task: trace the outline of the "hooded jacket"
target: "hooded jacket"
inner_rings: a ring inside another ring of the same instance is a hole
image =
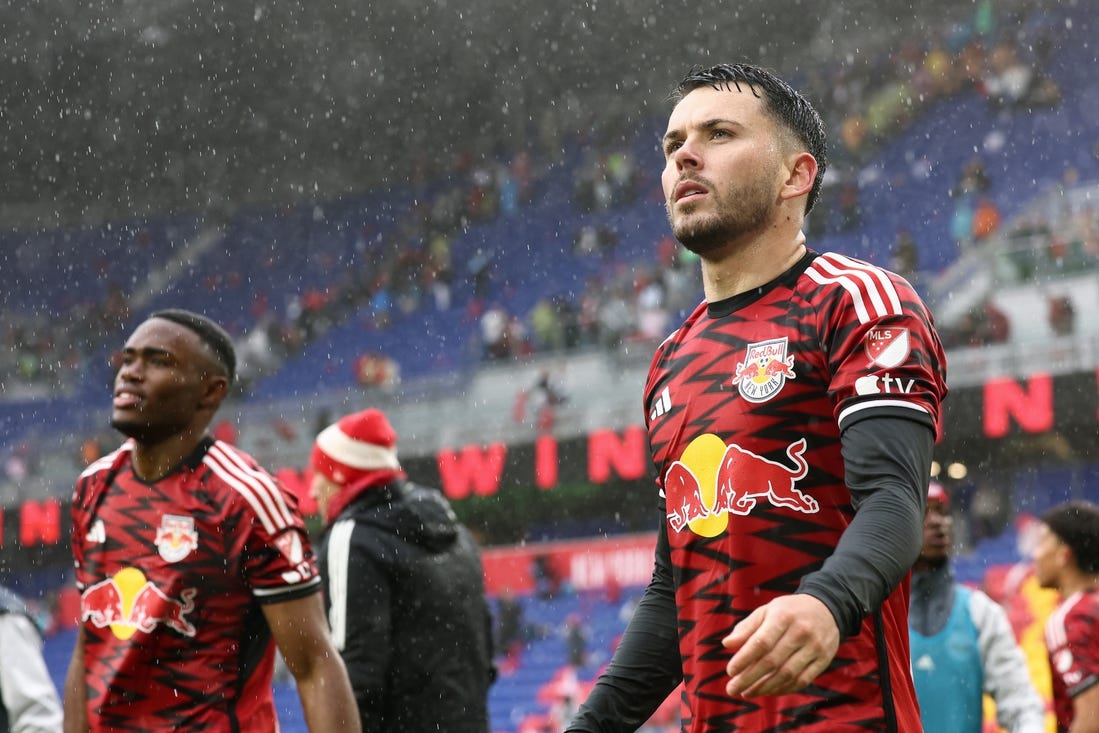
[[[485,596],[480,551],[469,533],[458,521],[447,501],[438,491],[401,479],[362,492],[335,517],[319,543],[320,568],[326,585],[325,604],[334,640],[344,660],[355,693],[364,730],[379,733],[446,731],[453,733],[484,733],[488,730],[487,693],[493,678],[491,616]]]

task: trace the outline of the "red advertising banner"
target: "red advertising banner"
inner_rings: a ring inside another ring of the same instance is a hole
[[[494,596],[504,591],[520,595],[536,592],[541,582],[558,588],[566,586],[576,591],[606,590],[647,585],[652,577],[656,537],[655,533],[610,536],[597,541],[569,541],[485,549],[482,554],[487,592]]]

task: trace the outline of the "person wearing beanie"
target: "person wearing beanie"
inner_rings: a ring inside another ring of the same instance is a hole
[[[317,434],[311,458],[311,490],[326,526],[318,547],[321,572],[326,584],[326,609],[333,639],[348,669],[364,730],[374,733],[425,733],[444,730],[453,733],[485,733],[489,730],[487,695],[496,672],[493,665],[492,620],[486,597],[479,548],[439,491],[409,481],[397,458],[397,434],[382,410],[368,409],[346,416]]]
[[[983,697],[987,692],[995,703],[997,723],[1008,733],[1045,733],[1045,706],[1028,673],[1025,655],[1019,645],[1005,610],[981,590],[957,583],[950,564],[953,546],[953,521],[945,488],[935,480],[929,484],[921,553],[913,566],[909,620],[913,675],[924,730],[957,733],[982,733],[983,727]]]
[[[1033,560],[1035,577],[1041,587],[1055,589],[1061,594],[1061,602],[1046,621],[1045,636],[1051,673],[1053,705],[1059,733],[1085,733],[1099,731],[1099,505],[1085,501],[1071,501],[1054,506],[1041,517]]]
[[[309,731],[360,731],[357,711],[347,672],[335,649],[325,621],[318,565],[295,497],[249,455],[211,435],[210,424],[233,386],[237,361],[230,336],[210,318],[189,311],[170,309],[154,312],[135,328],[121,349],[111,402],[111,425],[126,439],[115,451],[92,462],[77,479],[72,506],[71,544],[81,604],[79,623],[63,697],[65,733],[112,731],[202,731],[206,733],[269,733],[279,728],[272,686],[277,647],[293,676]]]

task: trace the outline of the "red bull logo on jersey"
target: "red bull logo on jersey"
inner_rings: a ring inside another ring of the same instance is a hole
[[[198,539],[193,517],[177,515],[162,515],[161,526],[157,529],[155,541],[160,556],[167,562],[172,563],[182,560],[197,547]]]
[[[677,533],[687,529],[701,536],[713,537],[727,530],[729,514],[748,515],[760,501],[806,513],[815,513],[820,510],[817,500],[797,489],[797,482],[808,475],[808,463],[803,456],[807,446],[804,438],[787,446],[786,454],[790,465],[767,459],[734,443],[727,445],[716,435],[704,434],[691,441],[678,461],[674,462],[666,473],[664,486],[669,527]]]
[[[198,590],[190,587],[182,592],[179,599],[171,598],[145,577],[141,571],[135,568],[125,568],[112,577],[85,588],[81,598],[81,618],[98,628],[109,628],[116,637],[124,640],[130,638],[139,630],[148,634],[153,632],[159,623],[185,636],[194,637],[196,629],[185,617],[194,609],[194,598]]]
[[[739,391],[743,398],[754,403],[762,403],[774,397],[784,386],[786,379],[796,379],[793,355],[787,356],[788,341],[786,337],[748,345],[744,361],[737,364],[732,383]]]

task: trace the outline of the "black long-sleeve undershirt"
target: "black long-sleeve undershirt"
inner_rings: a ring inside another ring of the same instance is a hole
[[[843,638],[856,634],[863,619],[877,608],[903,579],[919,555],[922,544],[922,530],[934,435],[929,425],[899,417],[873,417],[851,424],[841,435],[846,484],[851,493],[856,516],[841,537],[836,549],[819,570],[804,577],[797,592],[810,594],[824,602],[832,613]]]
[[[804,577],[797,592],[818,597],[831,611],[843,637],[857,633],[863,618],[875,610],[901,581],[917,557],[922,543],[922,525],[934,438],[930,424],[903,416],[870,416],[846,426],[841,437],[846,482],[857,514],[820,570]],[[683,678],[677,634],[678,628],[666,522],[661,520],[655,556],[654,575],[610,663],[565,733],[632,733],[646,721]]]
[[[655,564],[653,577],[635,611],[608,667],[600,677],[586,701],[582,705],[565,733],[632,733],[646,722],[683,678],[678,639],[678,626],[666,521],[661,521],[655,554]]]

